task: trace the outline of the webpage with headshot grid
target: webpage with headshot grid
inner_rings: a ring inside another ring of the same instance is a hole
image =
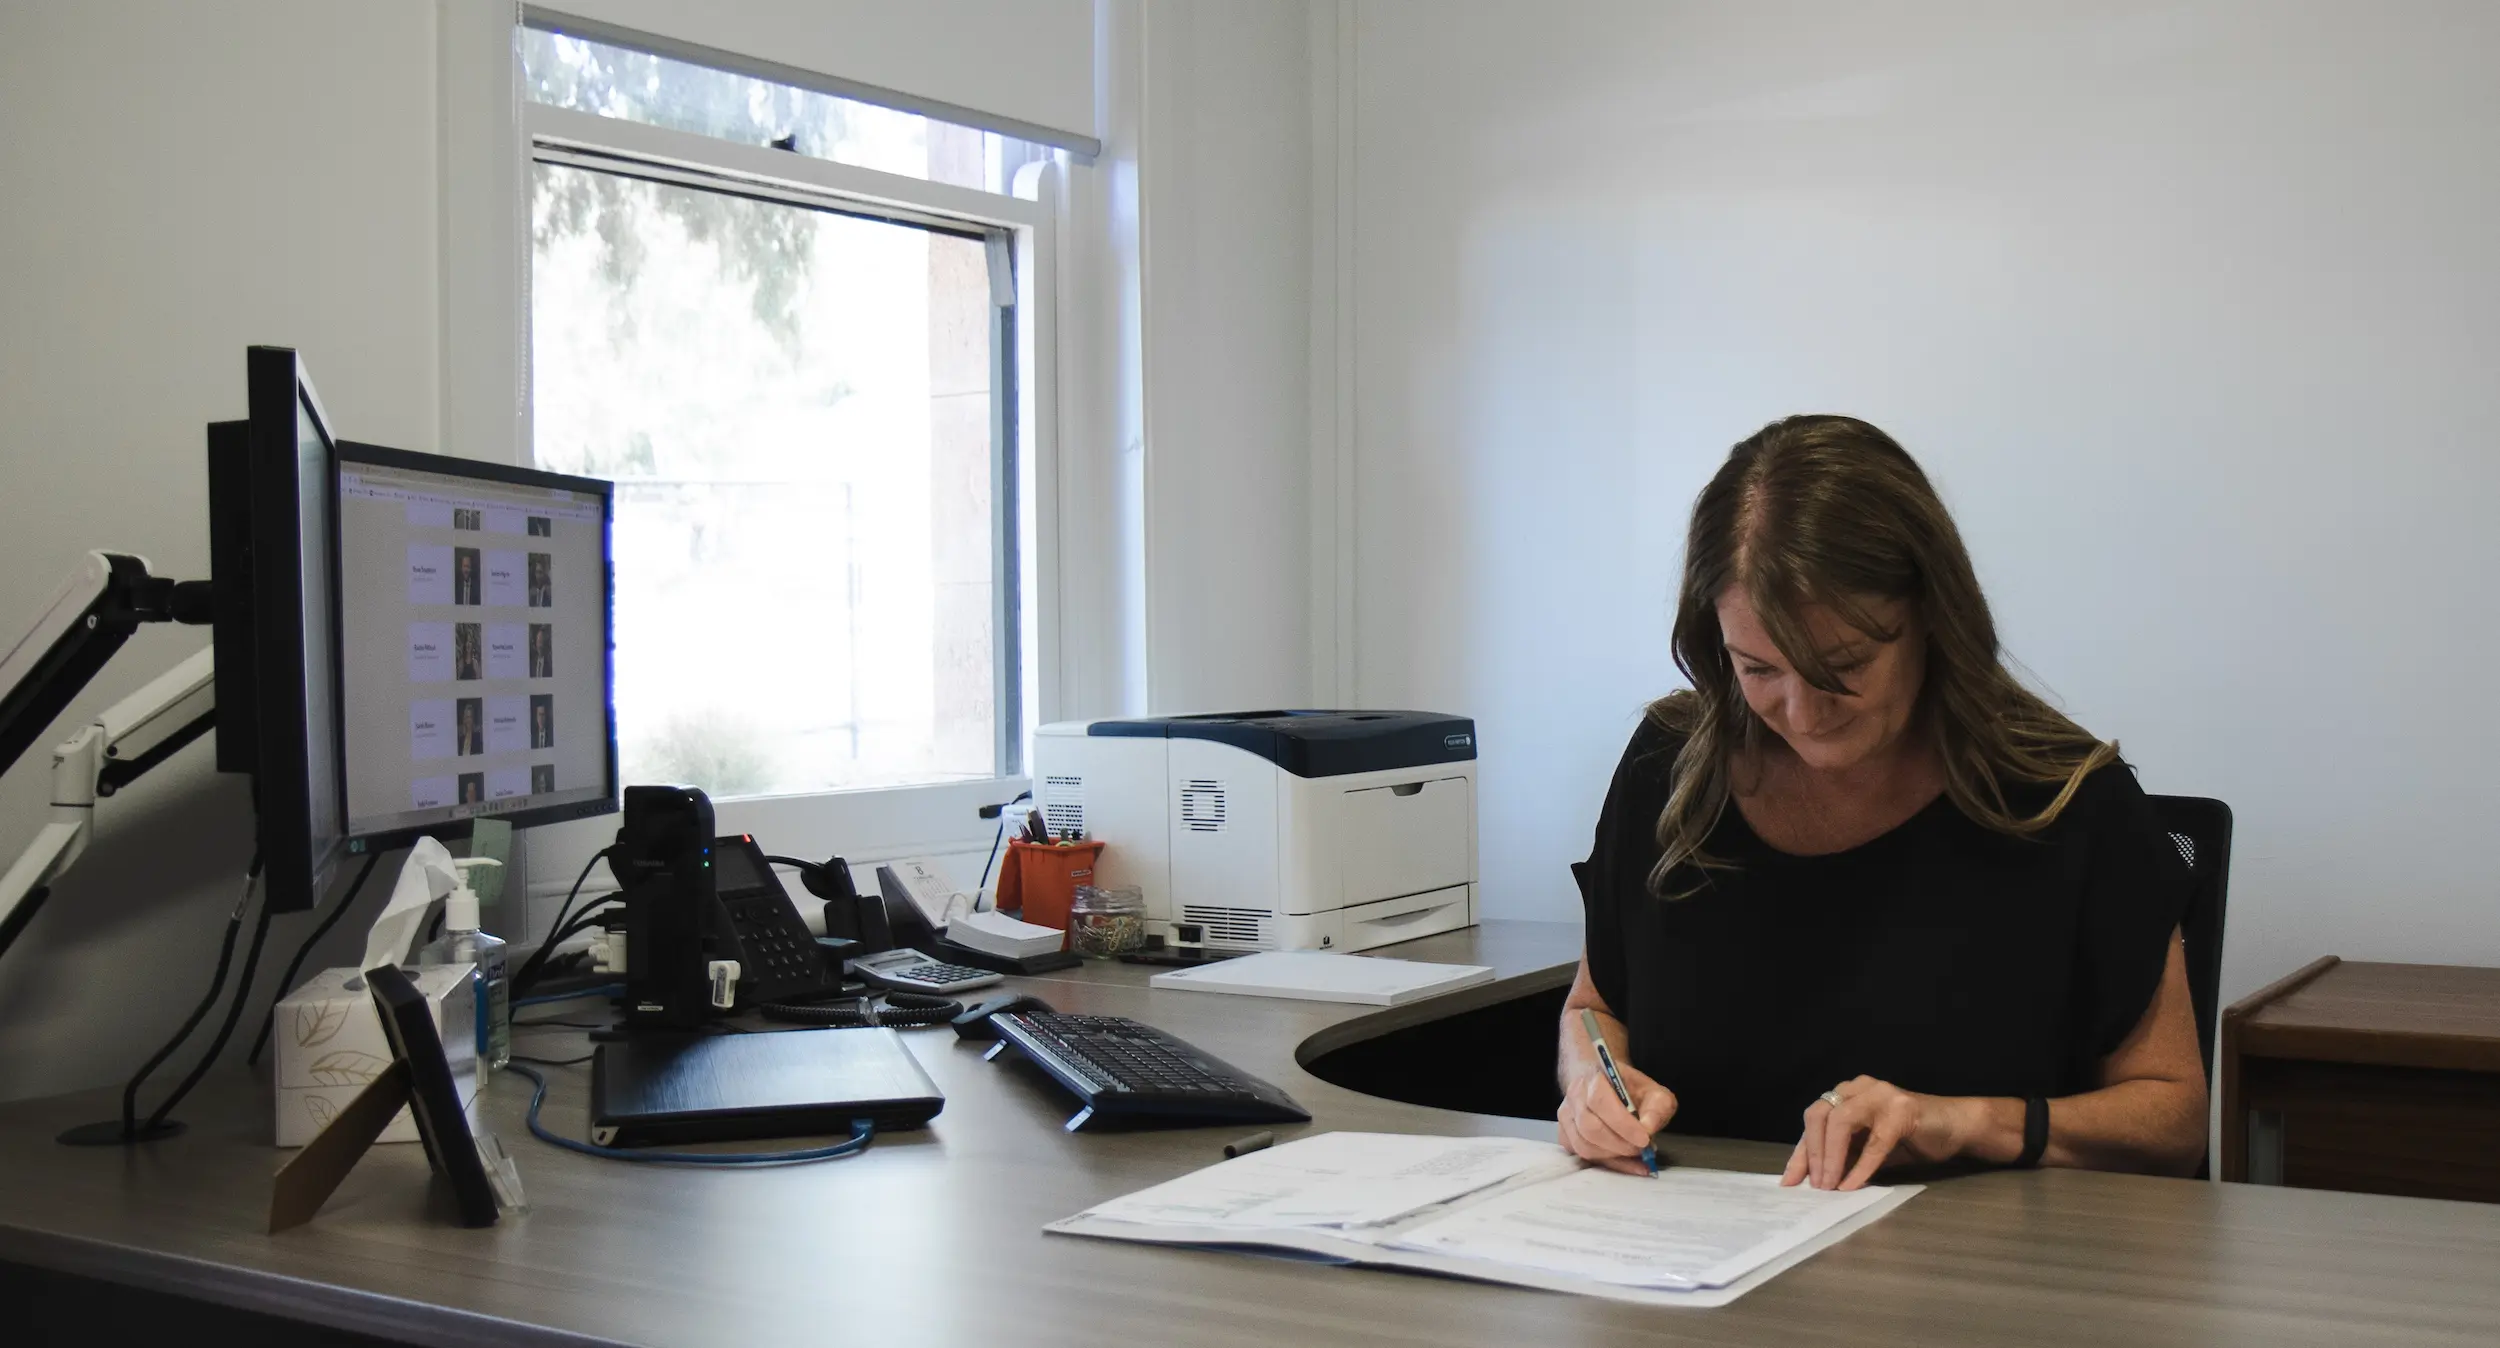
[[[362,836],[609,797],[608,623],[602,501],[595,494],[366,463],[343,463],[340,480],[340,586],[346,813],[350,835]]]

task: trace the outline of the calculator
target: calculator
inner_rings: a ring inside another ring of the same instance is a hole
[[[852,959],[847,966],[850,972],[881,988],[946,995],[1002,983],[1001,973],[937,960],[915,949],[905,948]]]

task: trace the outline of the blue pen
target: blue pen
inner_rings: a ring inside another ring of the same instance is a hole
[[[1592,1011],[1583,1007],[1581,1016],[1584,1028],[1596,1053],[1602,1071],[1627,1111],[1637,1115],[1637,1110]],[[1658,1172],[1655,1145],[1645,1145],[1639,1155],[1651,1175],[1655,1176]]]

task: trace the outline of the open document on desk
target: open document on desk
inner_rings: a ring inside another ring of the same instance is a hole
[[[1052,1233],[1154,1243],[1293,1251],[1347,1263],[1403,1268],[1656,1305],[1703,1307],[1723,1305],[1886,1214],[1919,1190],[1912,1185],[1840,1193],[1779,1186],[1777,1176],[1672,1167],[1654,1178],[1585,1167],[1553,1144],[1510,1138],[1328,1133],[1256,1152],[1096,1206],[1045,1228]]]

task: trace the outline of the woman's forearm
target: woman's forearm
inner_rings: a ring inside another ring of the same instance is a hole
[[[2205,1152],[2205,1093],[2193,1083],[2148,1079],[2121,1082],[2090,1092],[2049,1101],[2050,1129],[2042,1165],[2171,1174],[2190,1174]],[[1960,1156],[2003,1165],[2019,1159],[2023,1145],[2026,1103],[2018,1098],[1960,1097],[1955,1102]]]

